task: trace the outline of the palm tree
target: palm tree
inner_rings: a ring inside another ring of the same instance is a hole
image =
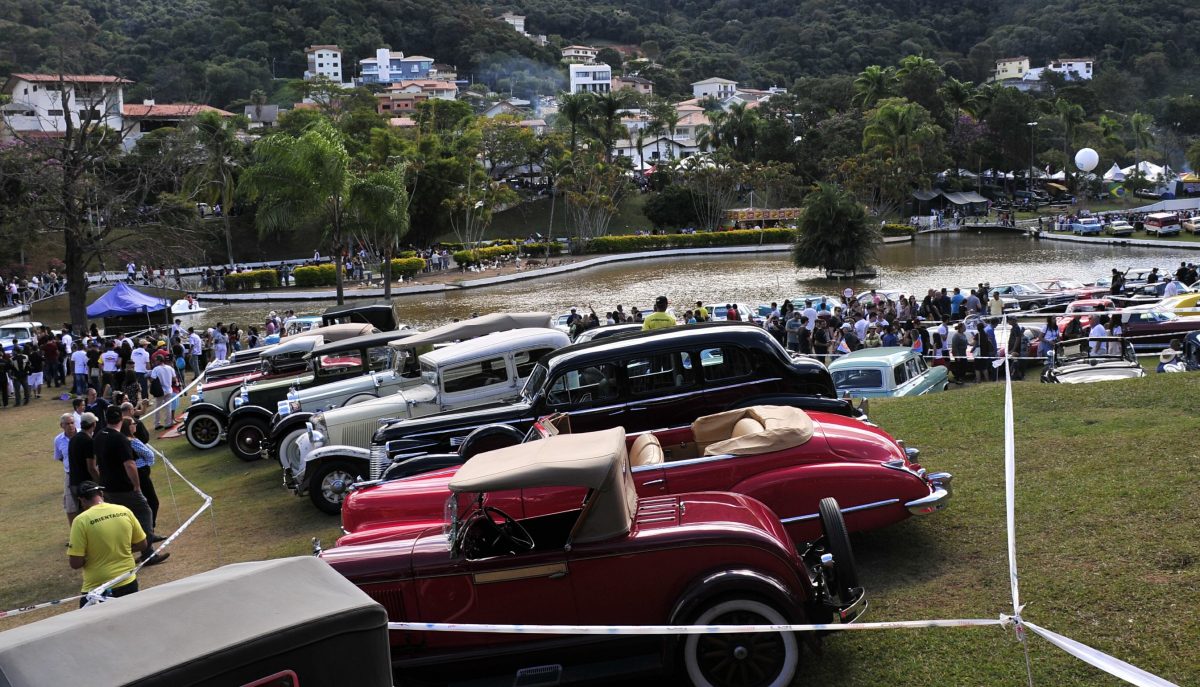
[[[1104,142],[1110,144],[1114,144],[1121,143],[1120,132],[1122,125],[1118,120],[1107,115],[1103,114],[1099,117],[1098,123]]]
[[[878,65],[870,65],[855,78],[853,85],[855,93],[851,102],[863,109],[869,109],[879,101],[894,94],[897,83],[896,72],[890,67],[885,68]]]
[[[644,165],[644,150],[647,134],[647,127],[638,127],[636,134],[634,143],[638,154],[638,170],[639,172]]]
[[[261,122],[262,120],[262,110],[268,101],[268,97],[264,90],[258,89],[254,89],[250,95],[250,103],[254,106],[255,116],[255,120]]]
[[[195,132],[200,155],[199,162],[190,168],[183,181],[188,193],[211,205],[219,203],[222,208],[222,216],[228,260],[232,263],[236,261],[233,250],[230,221],[230,214],[237,185],[236,177],[240,166],[242,149],[235,136],[237,127],[233,122],[222,119],[216,112],[207,111],[199,113],[195,120]]]
[[[864,129],[863,136],[863,150],[867,151],[877,148],[885,148],[892,158],[898,160],[913,149],[919,125],[915,104],[906,102],[889,102],[880,106]]]
[[[797,267],[810,268],[854,270],[868,265],[875,255],[878,243],[878,227],[867,221],[864,207],[847,192],[833,184],[821,183],[806,197],[793,252],[793,261]]]
[[[757,139],[759,122],[758,117],[754,110],[747,109],[746,104],[739,102],[733,104],[726,114],[722,137],[733,150],[734,158],[745,163],[753,158]]]
[[[1085,114],[1083,108],[1079,105],[1059,97],[1054,104],[1055,112],[1063,128],[1063,149],[1065,161],[1072,160],[1070,150],[1074,142],[1076,127],[1085,122]],[[1064,173],[1068,181],[1073,180],[1068,164],[1064,162]]]
[[[249,199],[258,203],[255,221],[260,235],[291,230],[301,223],[319,222],[330,240],[335,258],[336,294],[338,304],[344,304],[344,283],[341,262],[343,247],[343,233],[347,219],[347,200],[355,178],[341,133],[327,119],[320,119],[296,138],[284,135],[269,136],[259,141],[254,150],[253,163],[243,172],[239,185]]]
[[[1153,124],[1153,120],[1151,116],[1140,112],[1136,112],[1130,116],[1128,121],[1134,144],[1134,148],[1139,149],[1147,149],[1151,147],[1154,141],[1154,137],[1151,128]]]
[[[377,248],[381,249],[383,261],[384,299],[391,300],[392,268],[391,261],[400,241],[408,232],[410,227],[409,206],[409,195],[405,181],[406,166],[398,165],[392,168],[376,171],[354,181],[350,187],[349,204],[359,224],[367,234],[373,238]]]
[[[625,129],[621,121],[621,112],[625,105],[622,95],[618,92],[609,92],[592,99],[589,126],[593,134],[599,141],[604,151],[605,161],[611,162],[613,149],[618,138]]]
[[[570,127],[570,150],[574,154],[577,144],[577,132],[580,127],[586,127],[591,111],[591,102],[594,96],[590,93],[583,92],[565,95],[560,98],[559,114],[566,119]]]
[[[714,150],[719,148],[727,143],[724,138],[725,126],[727,115],[726,111],[719,110],[708,114],[709,123],[697,127],[697,145],[701,151]]]
[[[546,159],[543,165],[543,173],[547,178],[550,186],[551,204],[546,243],[546,263],[548,267],[551,254],[551,247],[553,239],[553,222],[555,214],[556,198],[558,194],[558,180],[568,174],[571,168],[571,156],[569,152],[559,156],[551,156]]]
[[[980,97],[972,82],[965,82],[950,76],[941,88],[941,94],[946,104],[952,108],[956,122],[960,115],[965,114],[973,117],[977,115],[977,109],[980,102]]]
[[[654,118],[661,126],[673,142],[681,118],[678,111],[674,105],[670,103],[664,102],[654,109],[653,114]]]

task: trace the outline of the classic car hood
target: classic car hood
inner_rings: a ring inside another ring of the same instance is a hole
[[[826,444],[822,449],[832,452],[845,460],[860,461],[875,461],[882,462],[897,458],[906,458],[905,453],[888,433],[879,428],[851,418],[827,413],[809,412],[819,435],[825,440]]]
[[[321,552],[320,557],[341,574],[355,583],[411,578],[415,547],[428,535],[441,539],[443,551],[445,548],[445,540],[439,525],[409,532],[405,537],[382,542],[349,546],[338,546]]]
[[[342,528],[348,534],[339,539],[339,545],[355,544],[378,539],[371,534],[375,529],[384,529],[394,526],[410,526],[416,523],[440,522],[443,516],[443,507],[450,493],[448,486],[450,479],[459,470],[456,466],[353,491],[347,495],[342,506]]]
[[[248,393],[264,390],[272,390],[289,387],[293,385],[300,386],[311,384],[315,378],[311,373],[299,375],[293,373],[284,376],[264,378],[247,385]]]
[[[415,386],[404,388],[389,394],[353,405],[331,409],[324,412],[324,419],[327,426],[334,426],[339,424],[367,419],[380,420],[390,418],[405,418],[409,413],[408,403],[423,404],[437,403],[437,389],[427,384],[419,384]]]
[[[382,444],[394,439],[399,439],[422,432],[439,430],[443,428],[472,427],[487,424],[507,422],[517,419],[533,417],[530,405],[524,402],[510,403],[500,401],[456,411],[443,412],[432,416],[399,421],[380,428],[371,442]]]
[[[395,377],[395,373],[391,371],[386,371],[362,375],[339,380],[307,389],[297,391],[297,397],[302,403],[316,401],[329,397],[361,389],[365,390],[374,388],[374,384],[367,381],[372,378],[377,379],[381,385]],[[419,384],[419,379],[413,381]]]

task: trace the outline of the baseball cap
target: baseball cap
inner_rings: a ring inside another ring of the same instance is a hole
[[[77,492],[79,496],[91,496],[104,491],[104,487],[91,480],[82,482],[78,487]]]
[[[667,296],[663,295],[659,295],[655,300],[655,306],[666,306],[668,302]]]
[[[846,330],[848,330],[852,328],[851,324],[845,323],[841,325],[841,329]]]

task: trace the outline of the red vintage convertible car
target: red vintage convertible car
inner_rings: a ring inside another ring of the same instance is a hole
[[[702,417],[686,426],[632,435],[627,438],[635,490],[643,498],[710,490],[737,492],[762,501],[777,514],[797,543],[819,538],[818,503],[825,496],[838,499],[850,532],[874,529],[945,508],[951,496],[951,474],[929,473],[917,463],[919,450],[906,448],[876,426],[852,418],[782,406],[755,406]],[[387,540],[440,521],[449,486],[458,466],[398,480],[357,485],[343,504],[343,545]],[[493,504],[519,517],[541,516],[570,509],[579,502],[580,490],[529,487],[491,495]],[[569,418],[558,416],[537,422],[528,439],[569,431]]]
[[[388,542],[335,547],[319,554],[335,569],[384,606],[390,620],[424,623],[598,625],[852,623],[867,606],[854,568],[853,555],[836,500],[824,499],[818,513],[826,535],[800,553],[777,517],[765,504],[743,494],[708,492],[639,497],[634,488],[624,430],[617,428],[595,432],[556,436],[476,455],[449,480],[444,519]],[[408,683],[554,685],[584,681],[612,684],[617,675],[681,670],[693,685],[723,687],[748,684],[783,687],[795,679],[801,643],[817,649],[821,638],[814,633],[768,632],[731,634],[590,636],[391,631],[393,670]],[[557,488],[571,489],[578,497],[564,509],[534,516],[507,508],[515,502],[506,494]]]

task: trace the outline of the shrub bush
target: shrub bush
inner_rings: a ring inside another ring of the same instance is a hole
[[[762,230],[736,230],[687,234],[643,235],[620,235],[599,237],[591,240],[587,245],[586,252],[593,253],[609,253],[630,252],[655,249],[753,245],[761,243],[790,243],[795,241],[795,230],[787,228],[769,228]]]
[[[247,290],[255,288],[273,288],[279,285],[277,272],[273,269],[261,269],[227,274],[224,278],[225,291],[234,291]]]
[[[295,268],[292,273],[296,286],[301,287],[327,286],[336,284],[336,277],[335,266],[332,264],[324,264],[317,266],[303,266]]]
[[[899,224],[889,223],[882,226],[881,234],[886,237],[905,236],[913,236],[916,232],[916,227],[905,224]]]
[[[518,246],[513,244],[500,244],[483,247],[473,250],[463,250],[455,251],[452,255],[456,264],[464,266],[478,265],[480,262],[494,260],[507,256],[515,256],[519,250],[524,255],[535,257],[544,256],[547,248],[547,243],[531,243]],[[552,256],[561,254],[564,246],[556,241],[549,244],[550,252]]]
[[[426,262],[423,258],[409,257],[396,258],[391,260],[392,279],[395,280],[402,278],[411,278],[425,268]]]

